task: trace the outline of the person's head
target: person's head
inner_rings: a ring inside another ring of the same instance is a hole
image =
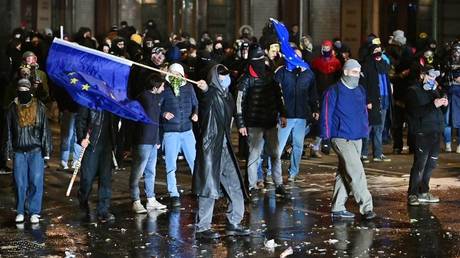
[[[306,35],[307,36],[302,36],[301,43],[300,47],[303,49],[308,51],[311,52],[313,51],[313,47],[312,38],[310,36]]]
[[[24,79],[20,79],[17,83],[17,90],[18,100],[20,104],[26,104],[30,102],[32,98],[32,95],[30,90],[31,88],[31,83],[29,79],[22,78]]]
[[[182,65],[178,63],[174,63],[169,66],[168,71],[173,74],[179,76],[184,77],[185,75],[184,69]]]
[[[452,76],[453,80],[457,83],[455,84],[460,84],[460,68],[458,68],[452,71]]]
[[[164,90],[164,84],[165,80],[161,74],[157,73],[152,73],[147,79],[149,87],[148,89],[154,94],[159,94],[163,92]]]
[[[429,50],[424,51],[423,56],[426,61],[427,64],[432,65],[434,61],[434,54],[432,50],[428,49]]]
[[[270,60],[274,60],[275,58],[279,57],[280,50],[280,46],[278,42],[274,42],[269,45],[267,50],[266,51],[267,55]]]
[[[106,53],[110,53],[110,45],[106,44],[103,44],[102,49],[103,52]]]
[[[294,24],[291,28],[291,31],[294,33],[298,33],[299,31],[299,25],[298,24]]]
[[[165,60],[165,54],[166,52],[164,48],[160,47],[154,47],[151,52],[151,60],[155,65],[159,66],[163,64]]]
[[[333,43],[335,48],[337,49],[341,49],[342,47],[342,42],[339,38],[335,38]]]
[[[377,44],[372,44],[369,49],[372,56],[374,60],[378,61],[382,60],[382,49],[381,45]]]
[[[453,45],[452,48],[452,57],[456,59],[459,59],[460,57],[460,43],[457,43]]]
[[[31,70],[29,65],[21,65],[19,68],[19,78],[22,78],[29,79],[31,75]]]
[[[217,67],[217,71],[219,83],[222,88],[227,89],[230,85],[231,84],[230,71],[223,65],[218,65]]]
[[[327,57],[331,57],[332,55],[332,51],[333,45],[332,41],[328,40],[324,40],[321,46],[321,52],[322,56]]]
[[[31,51],[26,51],[22,56],[24,63],[25,63],[29,65],[36,65],[37,63],[37,56]]]
[[[353,59],[348,59],[350,60],[346,61],[343,67],[343,73],[341,79],[342,82],[349,88],[353,89],[357,87],[358,87],[361,73],[361,66],[357,60]]]

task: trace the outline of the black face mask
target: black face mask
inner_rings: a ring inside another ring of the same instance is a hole
[[[18,91],[18,99],[20,104],[26,104],[30,102],[32,98],[32,95],[30,91]]]

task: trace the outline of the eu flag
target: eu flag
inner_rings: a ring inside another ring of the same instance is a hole
[[[96,110],[105,110],[123,118],[146,123],[152,123],[142,107],[138,102],[128,99],[127,95],[128,81],[131,70],[132,62],[128,60],[110,55],[93,49],[88,48],[69,42],[55,38],[49,52],[47,63],[47,71],[50,78],[59,86],[64,87],[73,99],[75,101],[81,105]]]
[[[300,67],[307,69],[310,69],[309,65],[297,55],[295,53],[289,42],[289,34],[284,24],[275,19],[271,18],[270,19],[275,30],[281,46],[281,51],[285,59],[287,68],[290,70]]]

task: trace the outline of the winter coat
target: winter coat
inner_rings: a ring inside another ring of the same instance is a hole
[[[190,83],[186,83],[185,85],[180,87],[180,91],[179,96],[175,95],[172,88],[168,82],[165,82],[165,90],[163,93],[164,101],[162,102],[161,109],[162,121],[161,121],[163,132],[184,132],[188,131],[192,129],[192,123],[191,118],[194,114],[198,114],[198,103],[194,88]],[[162,116],[167,112],[174,114],[174,118],[167,120]]]
[[[301,118],[310,121],[312,117],[312,113],[316,113],[319,112],[318,97],[315,81],[315,77],[312,71],[308,69],[302,72],[297,73],[296,71],[289,71],[283,66],[276,71],[274,79],[281,85],[286,111],[286,118]]]
[[[320,116],[321,128],[321,138],[325,139],[340,138],[350,140],[356,140],[368,137],[368,127],[366,99],[366,95],[362,86],[352,89],[347,88],[342,82],[338,82],[327,89],[324,95],[321,114]]]
[[[255,77],[250,74],[243,75],[242,79],[238,82],[237,113],[237,118],[236,120],[238,128],[253,127],[268,128],[272,128],[276,126],[278,122],[278,117],[287,117],[280,86],[272,79],[272,75],[269,72],[266,77],[262,78]]]
[[[360,85],[362,85],[366,91],[367,95],[367,104],[371,103],[373,108],[368,111],[369,125],[380,125],[385,122],[381,118],[381,101],[379,81],[379,74],[376,62],[371,58],[373,57],[368,57],[362,66],[361,70],[363,75],[360,80]],[[391,87],[390,80],[388,74],[389,66],[383,59],[380,61],[386,71],[385,73],[385,77],[387,81],[387,91],[389,95],[390,100],[389,105],[390,115],[391,113],[392,100]]]
[[[221,65],[216,65],[211,69],[208,80],[209,86],[208,90],[201,95],[200,100],[199,117],[200,135],[197,139],[197,152],[192,184],[192,192],[197,195],[216,199],[222,195],[220,179],[222,173],[224,169],[228,171],[229,169],[237,173],[244,196],[247,197],[245,190],[243,178],[235,155],[231,143],[231,122],[235,109],[234,101],[231,93],[221,87],[218,78],[217,67]],[[227,148],[229,155],[222,156],[224,148]]]
[[[116,142],[115,135],[116,137],[116,123],[114,118],[112,114],[106,111],[98,111],[94,110],[81,106],[80,106],[77,114],[76,121],[76,131],[77,141],[80,145],[83,139],[85,139],[88,132],[90,136],[89,140],[90,142],[90,146],[96,146],[100,139],[101,134],[108,133],[111,140],[112,146],[113,149]],[[109,119],[110,127],[110,131],[106,132],[105,130],[103,133],[103,125],[104,119]]]
[[[407,98],[407,108],[409,127],[409,133],[439,133],[443,132],[445,124],[444,118],[440,106],[438,109],[434,104],[434,99],[439,98],[439,93],[436,91],[428,91],[424,90],[421,84],[417,83],[409,88]]]
[[[460,128],[460,84],[452,84],[452,85],[448,87],[449,104],[449,108],[450,112],[449,119],[450,124],[449,125],[455,128]]]
[[[9,106],[6,116],[6,125],[5,136],[6,144],[4,147],[5,157],[13,158],[13,152],[26,152],[36,150],[41,150],[43,157],[49,157],[52,150],[51,133],[46,115],[46,106],[35,98],[26,106],[35,105],[36,113],[35,124],[32,126],[20,126],[19,117],[19,102],[17,97]]]
[[[162,99],[162,94],[154,94],[149,90],[145,90],[139,95],[137,99],[140,103],[144,109],[146,113],[153,123],[149,124],[138,122],[133,125],[134,131],[133,140],[133,144],[149,144],[151,145],[156,144],[160,144],[159,129],[160,111]]]

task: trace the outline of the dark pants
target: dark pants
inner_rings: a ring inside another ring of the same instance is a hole
[[[7,111],[6,110],[2,108],[2,103],[0,103],[0,139],[6,132],[4,131],[8,130],[6,128],[6,119],[5,115]],[[0,169],[6,168],[7,162],[7,157],[5,156],[3,151],[0,151]]]
[[[415,136],[415,141],[414,158],[413,165],[411,170],[408,193],[410,195],[417,195],[421,193],[427,193],[429,190],[429,183],[432,173],[433,169],[436,167],[439,156],[440,148],[440,139],[441,133],[432,133],[428,134],[416,133]]]
[[[85,152],[81,165],[81,169],[79,193],[79,199],[80,203],[87,203],[91,193],[93,181],[96,176],[99,176],[98,188],[98,199],[97,212],[101,215],[107,212],[110,206],[111,194],[112,166],[112,149],[110,144],[105,144],[99,143],[95,146],[89,145]]]

